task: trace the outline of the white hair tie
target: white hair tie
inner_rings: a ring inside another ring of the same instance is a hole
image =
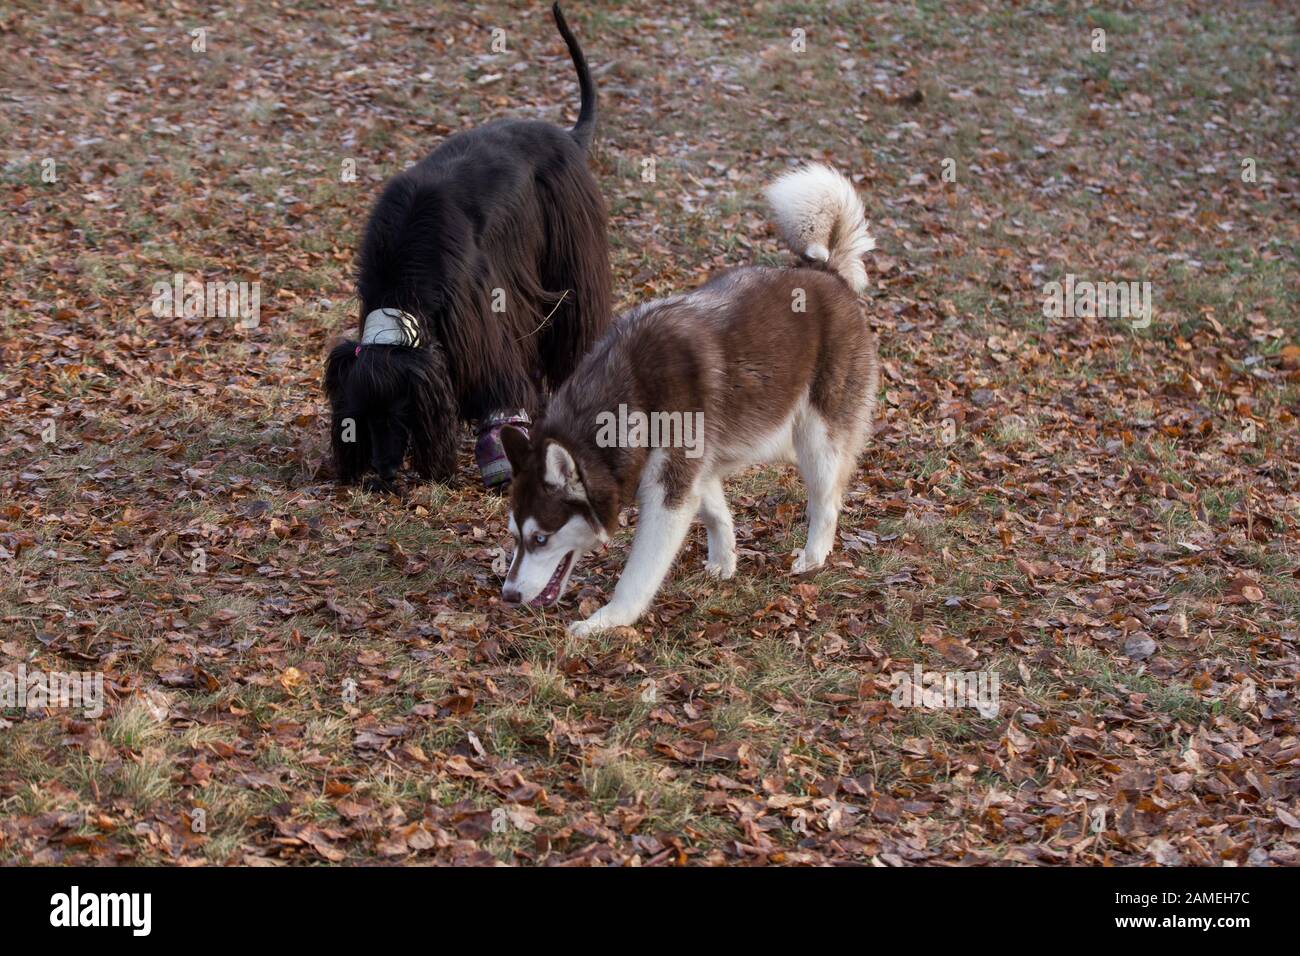
[[[380,308],[369,313],[365,318],[360,345],[398,345],[419,348],[422,343],[421,331],[418,320],[410,314],[401,310],[392,308]]]

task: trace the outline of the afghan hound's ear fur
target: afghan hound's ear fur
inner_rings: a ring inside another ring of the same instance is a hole
[[[358,342],[346,339],[334,347],[327,359],[323,386],[331,405],[331,445],[337,477],[345,483],[354,483],[360,478],[369,460],[368,436],[356,418],[355,411],[347,407],[346,397],[351,376],[357,361],[356,351]],[[343,423],[349,417],[353,418],[353,442],[343,442]]]
[[[459,404],[450,379],[446,354],[437,344],[417,350],[411,350],[413,358],[409,379],[412,403],[410,456],[412,466],[421,479],[447,482],[455,472],[460,429]]]

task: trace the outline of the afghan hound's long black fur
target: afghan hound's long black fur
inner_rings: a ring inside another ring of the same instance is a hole
[[[537,121],[503,120],[452,136],[421,162],[390,180],[373,208],[359,254],[357,286],[362,329],[373,310],[397,308],[417,318],[420,335],[416,346],[340,342],[327,359],[324,387],[332,408],[332,446],[339,479],[351,483],[372,469],[385,486],[393,481],[409,449],[413,469],[424,479],[446,480],[454,471],[460,421],[480,419],[496,411],[522,409],[535,417],[541,410],[543,390],[557,388],[609,325],[611,283],[607,248],[605,206],[586,161],[596,124],[595,92],[585,58],[556,3],[552,11],[577,71],[581,92],[580,116],[572,131]]]

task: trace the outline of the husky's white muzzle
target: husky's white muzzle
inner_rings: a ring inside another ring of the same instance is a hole
[[[586,520],[580,516],[574,516],[555,532],[543,532],[532,519],[526,519],[521,533],[512,514],[510,525],[516,540],[516,548],[502,591],[503,601],[538,607],[554,605],[564,593],[578,557],[590,550],[598,541]]]

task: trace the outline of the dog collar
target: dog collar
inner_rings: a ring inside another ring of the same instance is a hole
[[[525,410],[504,410],[491,413],[480,421],[479,434],[486,432],[492,428],[508,424],[519,426],[526,426],[531,424],[531,419]]]
[[[368,345],[399,345],[417,348],[421,346],[422,342],[418,320],[409,313],[393,308],[380,308],[369,313],[364,320],[362,338],[358,347]]]

